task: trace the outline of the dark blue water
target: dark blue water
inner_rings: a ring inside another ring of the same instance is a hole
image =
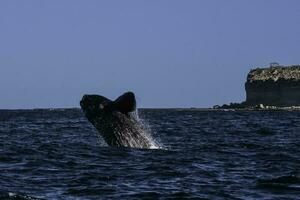
[[[163,145],[165,149],[127,149],[107,147],[97,132],[78,109],[67,110],[46,110],[0,111],[0,198],[6,198],[9,192],[47,199],[181,199],[189,198],[216,199],[300,199],[300,112],[233,112],[185,110],[141,110],[140,115],[150,127],[153,137]]]

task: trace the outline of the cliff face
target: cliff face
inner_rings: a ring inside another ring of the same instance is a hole
[[[246,95],[246,103],[249,105],[256,105],[261,104],[275,106],[300,106],[300,65],[296,66],[292,66],[282,67],[282,66],[266,68],[258,68],[250,71],[247,77],[247,82],[245,83]]]

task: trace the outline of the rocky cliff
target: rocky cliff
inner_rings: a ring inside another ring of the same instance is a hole
[[[295,65],[293,66],[280,66],[265,68],[259,68],[251,70],[247,76],[247,80],[245,84],[246,94],[246,105],[257,105],[262,104],[272,106],[300,106],[300,65]]]

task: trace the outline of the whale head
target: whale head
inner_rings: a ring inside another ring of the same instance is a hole
[[[128,115],[129,112],[133,112],[136,108],[136,103],[135,96],[133,92],[126,92],[115,100],[113,101],[105,97],[98,95],[84,95],[81,100],[80,103],[81,108],[84,112],[88,120],[93,123],[93,119],[96,117],[100,118],[105,117],[105,115],[109,114],[113,112],[119,112]]]

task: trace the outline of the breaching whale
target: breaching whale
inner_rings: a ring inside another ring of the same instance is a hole
[[[84,95],[80,101],[80,105],[86,117],[94,126],[102,136],[106,143],[111,146],[122,147],[145,148],[150,148],[156,146],[150,136],[145,133],[141,124],[136,117],[134,117],[133,113],[136,109],[136,101],[135,96],[133,92],[126,92],[115,100],[113,101],[105,97],[98,95]]]

